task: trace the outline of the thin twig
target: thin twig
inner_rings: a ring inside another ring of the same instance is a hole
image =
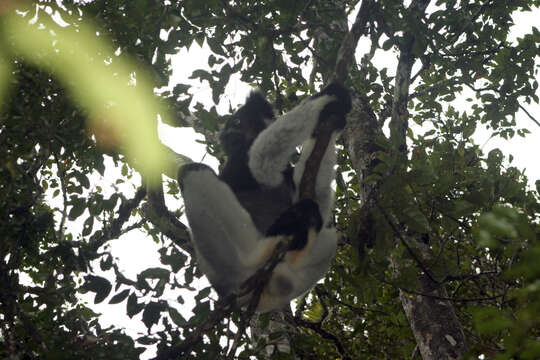
[[[521,104],[519,104],[519,108],[523,111],[524,111],[527,116],[540,127],[540,122],[533,117]]]
[[[392,282],[379,278],[378,280],[399,290],[410,294],[441,300],[453,302],[476,302],[493,300],[504,297],[504,294],[495,295],[491,296],[474,298],[462,298],[446,297],[425,293],[414,290],[409,289],[398,285]]]
[[[419,258],[407,242],[401,233],[393,222],[390,218],[388,214],[381,206],[377,205],[383,216],[392,229],[395,234],[396,234],[407,251],[420,268],[432,282],[436,284],[440,284],[440,282],[433,278],[431,272]]]

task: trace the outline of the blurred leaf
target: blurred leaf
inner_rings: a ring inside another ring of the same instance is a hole
[[[9,83],[9,79],[11,74],[11,66],[9,62],[2,56],[0,56],[0,99],[4,99],[6,95],[4,95]],[[0,109],[0,110],[4,110],[5,109]]]
[[[152,84],[142,70],[136,73],[136,87],[133,83],[133,68],[141,69],[140,65],[136,65],[126,58],[115,56],[107,41],[97,37],[95,28],[91,25],[79,24],[76,33],[73,27],[60,27],[45,17],[40,19],[39,27],[29,23],[19,16],[4,17],[4,25],[13,40],[14,49],[29,61],[54,73],[72,93],[77,100],[90,114],[88,127],[94,131],[99,142],[106,146],[123,147],[128,156],[137,163],[144,174],[149,175],[160,173],[166,166],[159,142],[156,133],[156,121],[158,113],[162,118],[168,115],[154,97]],[[78,73],[77,82],[72,81],[72,73]]]

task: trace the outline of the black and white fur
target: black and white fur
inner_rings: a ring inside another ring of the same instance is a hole
[[[341,86],[332,84],[320,93],[305,100],[292,110],[274,120],[272,107],[259,92],[253,92],[242,107],[229,120],[221,136],[221,143],[229,158],[219,177],[206,165],[191,164],[181,169],[179,176],[187,217],[190,224],[199,265],[219,294],[224,295],[236,290],[251,276],[267,262],[277,243],[285,237],[292,237],[291,244],[282,262],[277,265],[261,296],[257,310],[263,312],[281,308],[310,289],[327,271],[335,252],[337,243],[335,229],[329,225],[333,199],[333,194],[330,185],[334,177],[335,153],[335,141],[350,109],[350,99],[347,91]],[[313,136],[317,124],[332,114],[342,118],[342,125],[335,129],[320,166],[316,181],[315,198],[298,200],[297,189],[315,140]],[[291,157],[302,143],[302,152],[294,170],[290,164]]]

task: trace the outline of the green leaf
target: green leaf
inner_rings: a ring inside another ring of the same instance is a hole
[[[481,228],[485,230],[494,236],[506,237],[513,238],[517,237],[518,234],[512,222],[511,222],[506,218],[499,216],[492,212],[483,214],[479,219],[478,222]]]
[[[168,255],[164,253],[161,255],[160,260],[163,264],[171,266],[172,271],[175,273],[179,271],[185,264],[187,260],[187,256],[185,254],[178,252],[173,252],[172,254]]]
[[[130,290],[128,289],[126,289],[121,292],[115,295],[110,299],[109,304],[116,304],[121,302],[124,301],[126,297],[130,294]]]
[[[78,171],[74,171],[73,174],[74,176],[83,187],[87,189],[90,187],[90,183],[88,178],[87,175],[82,173]]]
[[[123,164],[121,168],[121,173],[123,177],[124,175],[124,177],[128,175],[128,168],[126,164]]]
[[[144,308],[144,304],[139,304],[137,300],[137,297],[135,293],[131,293],[133,294],[129,295],[128,300],[126,305],[127,315],[131,318],[135,315],[139,313]]]
[[[152,345],[157,343],[158,341],[159,343],[159,339],[152,338],[149,336],[142,336],[138,338],[137,339],[136,341],[142,345]]]
[[[195,297],[196,300],[199,301],[208,297],[210,294],[212,288],[210,287],[206,287],[204,288],[198,292],[198,293]]]
[[[181,327],[185,326],[187,323],[186,319],[178,312],[175,308],[169,307],[168,312],[169,310],[169,315],[174,323],[178,326]]]
[[[463,137],[466,138],[470,138],[474,133],[476,129],[476,123],[474,122],[470,122],[463,130]]]
[[[100,267],[102,271],[107,271],[111,269],[113,264],[113,258],[109,253],[104,259],[102,258],[100,262]]]
[[[82,236],[89,236],[92,231],[94,221],[94,217],[93,216],[89,216],[85,221],[83,225]]]
[[[86,209],[86,203],[84,199],[80,198],[74,198],[76,199],[72,200],[72,205],[73,205],[70,210],[68,216],[70,220],[74,220],[83,214],[83,213]]]
[[[82,288],[87,291],[95,292],[96,294],[94,301],[95,304],[102,302],[109,294],[112,288],[111,282],[105,278],[99,276],[91,275],[87,275],[85,278],[85,283]]]
[[[502,330],[508,329],[512,324],[510,320],[506,316],[500,309],[485,307],[487,308],[477,309],[474,313],[473,319],[476,329],[481,333],[488,334],[492,334]]]
[[[211,311],[210,306],[210,302],[206,301],[202,303],[197,303],[193,310],[194,315],[190,321],[190,322],[193,321],[198,323],[203,321],[209,316]]]
[[[456,218],[460,218],[464,216],[470,215],[475,210],[475,206],[469,202],[465,200],[461,200],[457,199],[459,200],[455,200],[452,204],[454,207],[452,211],[452,215]]]
[[[150,268],[143,271],[139,274],[140,277],[144,279],[150,278],[155,279],[162,279],[167,280],[169,279],[170,271],[166,269],[155,267],[157,268]]]
[[[388,51],[394,44],[394,40],[392,39],[388,39],[383,43],[382,48],[383,50]]]
[[[164,306],[162,303],[154,302],[150,302],[145,306],[142,318],[143,322],[146,326],[149,329],[159,321],[160,317],[161,311],[164,310]]]

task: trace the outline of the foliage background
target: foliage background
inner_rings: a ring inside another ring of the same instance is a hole
[[[170,153],[156,145],[157,113],[169,126],[191,127],[201,134],[210,154],[223,161],[216,135],[222,122],[215,107],[201,104],[192,85],[178,84],[167,90],[171,74],[170,56],[195,44],[211,49],[207,61],[210,70],[197,70],[190,76],[210,86],[212,102],[222,104],[231,79],[260,86],[283,112],[328,79],[345,29],[333,26],[347,14],[355,14],[356,1],[249,1],[238,3],[217,0],[169,2],[111,0],[55,3],[34,1],[0,6],[2,90],[0,122],[0,356],[7,358],[137,358],[146,347],[162,349],[178,343],[202,326],[212,310],[210,287],[200,288],[196,279],[201,276],[189,255],[190,248],[186,225],[178,220],[182,212],[177,184],[165,178],[166,205],[161,194],[146,191],[156,172],[168,172],[166,163],[146,171],[144,157],[167,159]],[[294,355],[305,358],[409,358],[417,345],[398,295],[420,294],[418,272],[426,268],[446,290],[466,336],[470,356],[535,359],[540,355],[540,330],[538,193],[522,170],[512,166],[511,156],[497,149],[485,154],[472,135],[486,127],[489,135],[515,141],[538,125],[535,114],[516,116],[517,111],[538,103],[539,31],[534,28],[515,40],[508,37],[513,12],[539,5],[538,1],[462,1],[432,2],[429,14],[418,18],[399,1],[387,0],[375,7],[347,84],[358,102],[373,109],[379,132],[374,160],[359,170],[345,142],[341,145],[335,219],[343,238],[334,265],[323,284],[297,306],[287,322],[295,326],[289,333]],[[410,126],[406,126],[408,157],[394,156],[395,141],[387,127],[397,98],[394,86],[396,69],[379,67],[375,56],[396,56],[407,42],[410,31],[416,35],[411,54],[418,59],[408,103]],[[112,250],[116,238],[140,230],[147,236],[130,238],[133,249],[153,240],[158,252],[137,257],[159,256],[160,263],[128,277]],[[192,345],[190,358],[213,358],[230,350],[239,319],[236,313],[205,332],[205,341]],[[127,335],[120,324],[103,328],[92,306],[80,301],[84,293],[96,303],[106,302],[145,325],[147,332]],[[365,186],[377,187],[377,208],[370,212],[372,230],[365,237],[361,221]],[[52,37],[21,51],[19,37],[37,30]],[[262,356],[265,342],[273,343],[277,335],[241,350],[240,356]],[[50,49],[68,53],[78,46],[80,50],[63,64],[55,59]],[[407,243],[405,236],[429,245],[434,258]],[[146,82],[161,90],[147,112],[132,112],[155,97]],[[14,15],[31,23],[15,32],[9,24]],[[88,45],[88,37],[112,43],[112,49]],[[191,315],[183,309],[193,295],[196,303]],[[64,34],[74,40],[65,48],[57,46]],[[87,33],[83,24],[93,21],[98,31]],[[387,175],[395,168],[407,168],[403,173]],[[464,107],[454,100],[465,98],[470,106]],[[149,125],[133,135],[127,130]],[[99,95],[90,105],[83,100]],[[236,341],[248,343],[247,336]]]

